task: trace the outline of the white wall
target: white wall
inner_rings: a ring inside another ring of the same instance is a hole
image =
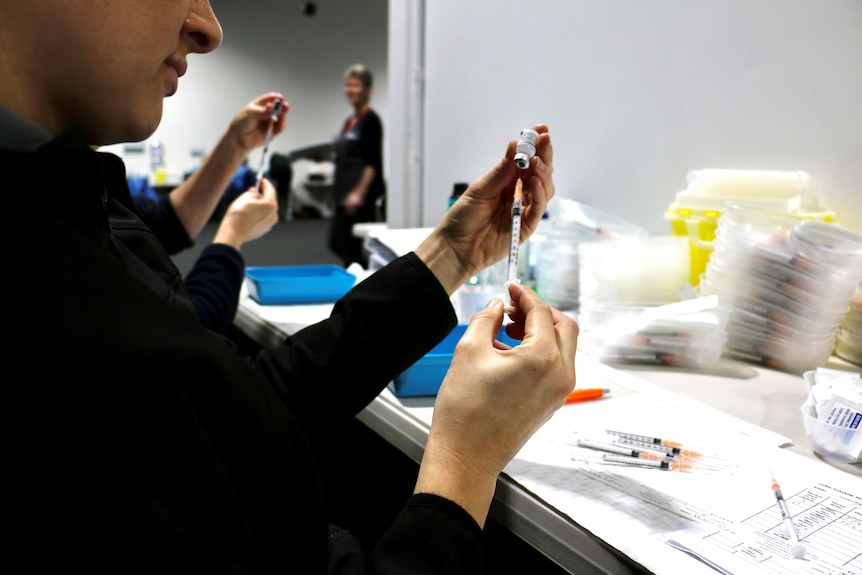
[[[195,148],[210,149],[238,110],[257,95],[272,90],[281,91],[291,106],[287,130],[272,143],[271,150],[282,152],[333,138],[344,120],[352,111],[343,94],[343,72],[351,64],[361,62],[370,67],[376,76],[371,105],[385,118],[387,110],[387,0],[319,0],[317,14],[312,17],[301,15],[299,1],[255,0],[214,0],[213,5],[224,31],[224,42],[215,52],[205,55],[190,55],[188,74],[181,79],[178,93],[165,101],[162,124],[153,136],[165,143],[168,168],[183,171],[191,165],[190,153]],[[259,149],[248,158],[252,166],[257,167],[260,159]]]
[[[505,142],[538,121],[549,124],[554,140],[557,193],[614,213],[661,235],[671,231],[662,214],[684,185],[687,171],[702,168],[739,168],[807,171],[819,186],[822,202],[838,213],[838,221],[862,233],[862,3],[858,0],[505,0],[428,0],[425,4],[424,172],[422,182],[422,224],[433,225],[443,213],[453,182],[474,180],[502,156]],[[390,99],[397,97],[395,88],[408,82],[392,75]],[[391,43],[389,55],[403,49]]]
[[[243,3],[215,0],[214,6],[225,30],[225,42],[213,55],[191,55],[189,73],[181,80],[179,93],[166,101],[163,123],[155,135],[166,144],[168,163],[177,170],[188,168],[192,148],[210,148],[236,110],[255,95],[273,88],[284,92],[292,107],[287,131],[272,144],[276,152],[330,139],[350,111],[343,97],[341,73],[348,64],[362,60],[377,73],[373,104],[384,120],[386,165],[393,225],[433,225],[443,213],[453,182],[474,180],[499,158],[506,140],[537,121],[548,122],[554,135],[557,194],[581,200],[636,222],[656,234],[669,232],[662,215],[690,169],[709,167],[806,170],[819,185],[822,198],[847,226],[862,232],[862,3],[858,0],[448,0],[320,0],[315,17],[301,16],[298,1],[247,0]]]

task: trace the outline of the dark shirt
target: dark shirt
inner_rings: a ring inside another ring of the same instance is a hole
[[[218,333],[227,334],[235,318],[246,265],[239,251],[225,244],[211,244],[202,250],[191,269],[187,272],[183,279],[198,316],[205,327]],[[167,196],[154,200],[145,196],[132,196],[134,206],[140,218],[152,231],[169,254],[175,254],[193,244]]]
[[[446,292],[415,254],[408,254],[359,284],[335,305],[331,317],[252,357],[241,357],[228,339],[202,328],[178,271],[150,229],[136,217],[118,158],[92,151],[85,143],[56,140],[35,149],[12,137],[0,109],[0,160],[6,204],[12,215],[3,231],[11,275],[5,284],[7,338],[3,360],[15,380],[7,380],[5,483],[9,496],[3,514],[12,529],[7,539],[7,561],[37,573],[82,566],[89,572],[326,573],[328,526],[314,448],[334,422],[353,417],[397,374],[430,350],[456,323]],[[370,553],[366,573],[480,573],[483,568],[482,534],[475,522],[456,504],[431,494],[411,496],[391,527]],[[421,313],[422,321],[404,321]]]
[[[375,168],[375,176],[365,197],[365,205],[373,207],[376,199],[385,193],[385,185],[383,177],[383,159],[382,146],[383,130],[380,118],[373,109],[369,109],[350,127],[350,119],[346,120],[344,128],[334,142],[334,192],[336,203],[340,203],[356,186],[365,167],[369,166]]]

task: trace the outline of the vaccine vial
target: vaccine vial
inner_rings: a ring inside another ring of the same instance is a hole
[[[536,154],[536,141],[539,133],[532,129],[526,128],[521,131],[516,148],[516,154],[514,158],[515,165],[520,169],[528,169],[531,158]]]

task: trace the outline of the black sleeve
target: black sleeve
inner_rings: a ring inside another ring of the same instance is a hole
[[[132,197],[136,212],[141,219],[152,231],[167,253],[172,255],[192,246],[193,242],[182,223],[177,216],[168,196],[163,196],[156,200],[140,195]]]
[[[466,574],[475,575],[485,572],[486,567],[484,534],[473,518],[462,508],[450,500],[430,494],[416,494],[409,499],[391,527],[371,552],[369,558],[369,572],[379,575],[408,573],[415,575],[444,573],[448,575]]]
[[[201,323],[208,329],[221,334],[227,334],[235,318],[244,274],[244,262],[240,253],[232,247],[224,244],[211,244],[202,251],[192,268],[183,279]]]
[[[3,362],[27,371],[26,384],[8,386],[7,402],[15,407],[10,426],[21,431],[10,444],[11,522],[17,526],[10,548],[41,571],[56,571],[57,564],[85,564],[90,572],[153,572],[166,565],[188,572],[287,572],[321,572],[326,559],[326,501],[313,449],[306,438],[320,423],[361,409],[392,377],[426,352],[456,324],[446,291],[414,253],[373,274],[338,302],[330,319],[300,332],[281,346],[251,359],[257,374],[226,346],[227,339],[208,331],[151,285],[160,279],[159,270],[144,270],[139,256],[111,232],[101,187],[59,169],[38,194],[10,196],[12,219],[4,230],[12,259],[6,264],[17,272],[15,305],[8,305],[9,340]],[[476,553],[475,529],[456,505],[419,495],[405,507],[381,551],[396,563],[412,562],[439,538],[428,564],[443,564],[454,551],[469,569]],[[92,150],[84,145],[67,165],[99,172]],[[148,230],[133,242],[157,243]],[[404,543],[414,552],[393,550]],[[11,190],[24,186],[13,178]]]
[[[252,360],[255,368],[275,386],[276,391],[308,430],[325,433],[330,421],[354,415],[371,402],[393,378],[420,358],[452,330],[457,320],[448,295],[434,275],[413,252],[394,261],[362,281],[336,303],[329,319],[301,330],[286,340],[282,346],[265,350]]]

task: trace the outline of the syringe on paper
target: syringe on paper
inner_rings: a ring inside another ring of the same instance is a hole
[[[722,462],[730,464],[727,460],[714,454],[707,453],[701,450],[697,450],[691,449],[678,442],[656,437],[627,433],[611,430],[606,430],[607,434],[616,438],[615,442],[622,445],[637,446],[638,445],[664,451],[669,454],[674,455],[681,455],[693,459],[701,460],[705,458],[711,460],[713,464],[718,464]]]
[[[794,558],[801,559],[806,556],[806,548],[799,540],[799,533],[796,526],[792,520],[792,516],[782,493],[780,486],[775,478],[772,468],[770,467],[771,488],[779,508],[782,519],[783,528],[791,546],[791,553]]]
[[[520,240],[521,215],[523,200],[523,183],[520,177],[516,180],[512,211],[512,224],[510,244],[507,272],[507,279],[504,288],[504,295],[505,309],[506,313],[513,313],[514,309],[508,289],[510,284],[518,282],[518,260]]]
[[[691,472],[696,471],[701,472],[720,471],[721,467],[703,462],[699,458],[667,451],[660,446],[656,448],[651,446],[642,446],[636,447],[619,443],[608,443],[603,441],[585,438],[578,438],[577,447],[587,449],[593,452],[602,452],[600,456],[589,455],[584,453],[572,455],[571,460],[652,468],[675,471]]]
[[[261,161],[257,175],[256,186],[257,191],[261,191],[261,184],[266,165],[268,158],[269,147],[275,125],[278,121],[282,106],[282,99],[276,99],[273,103],[273,109],[269,120],[269,124],[264,143],[261,157]]]

